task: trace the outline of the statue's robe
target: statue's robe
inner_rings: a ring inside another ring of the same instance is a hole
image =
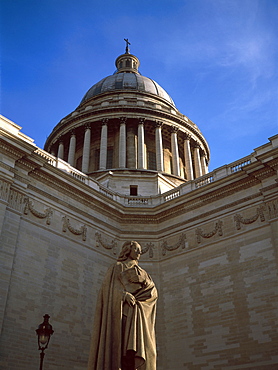
[[[96,308],[88,367],[89,370],[121,370],[121,365],[122,357],[127,355],[128,351],[132,351],[135,356],[135,368],[139,370],[156,370],[156,347],[154,327],[155,323],[157,292],[154,283],[148,274],[138,266],[128,269],[123,262],[117,262],[115,265],[111,266],[106,275],[99,293]],[[136,299],[136,304],[132,306],[127,305],[124,301],[125,291],[134,295]],[[145,283],[131,283],[129,280],[133,274],[139,274],[142,281],[142,276]],[[123,326],[123,314],[125,319],[125,323]]]

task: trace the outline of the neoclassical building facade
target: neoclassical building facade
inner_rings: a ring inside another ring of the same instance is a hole
[[[44,369],[86,370],[96,299],[105,271],[115,260],[122,245],[126,240],[137,240],[142,246],[141,266],[149,272],[156,284],[159,295],[156,324],[158,370],[223,370],[275,370],[278,365],[277,345],[278,299],[278,135],[272,137],[246,157],[208,173],[210,154],[208,144],[198,128],[191,120],[178,111],[169,95],[154,81],[139,74],[139,59],[127,51],[116,59],[116,72],[95,84],[85,95],[78,107],[55,126],[46,141],[44,149],[37,147],[32,139],[23,133],[20,126],[4,117],[0,117],[0,253],[1,258],[0,347],[0,368],[12,370],[36,370],[40,364],[35,330],[45,314],[49,314],[54,332],[45,356]]]

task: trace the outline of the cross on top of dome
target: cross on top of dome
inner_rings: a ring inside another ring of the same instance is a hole
[[[126,54],[129,54],[130,52],[129,45],[131,45],[131,43],[127,40],[129,39],[124,39],[124,40],[126,43]]]
[[[139,73],[138,70],[140,63],[138,58],[130,53],[129,45],[131,45],[127,38],[123,40],[126,42],[126,47],[125,54],[120,55],[116,60],[115,62],[117,69],[116,73],[127,72]]]

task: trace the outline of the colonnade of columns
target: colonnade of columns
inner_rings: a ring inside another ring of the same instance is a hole
[[[139,117],[137,129],[137,153],[135,153],[133,148],[130,149],[127,143],[126,117],[120,117],[119,138],[119,168],[127,168],[127,151],[137,154],[137,169],[146,169],[147,166],[146,161],[144,119]],[[192,180],[205,174],[208,172],[205,154],[201,149],[199,144],[195,142],[193,150],[193,159],[191,148],[191,137],[188,133],[183,133],[184,137],[183,147],[186,176],[187,180]],[[158,172],[164,172],[163,138],[162,135],[162,129],[163,123],[159,121],[156,122],[155,135],[156,165]],[[180,159],[178,141],[178,128],[172,125],[171,133],[172,171],[174,175],[181,176]],[[108,126],[108,119],[103,119],[102,123],[100,143],[99,170],[105,170],[107,161]],[[91,125],[86,123],[85,128],[83,145],[82,166],[82,172],[89,173],[89,167],[91,144]],[[75,165],[76,139],[76,134],[73,129],[70,134],[70,138],[68,154],[68,163],[73,166]],[[58,157],[64,159],[64,142],[60,140],[58,148]]]

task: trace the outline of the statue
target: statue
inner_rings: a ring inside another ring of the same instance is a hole
[[[156,348],[154,327],[155,323],[157,292],[155,285],[151,278],[138,264],[141,252],[141,248],[140,244],[134,241],[128,241],[123,244],[121,252],[116,263],[110,267],[107,272],[100,290],[97,302],[92,337],[91,347],[89,359],[88,370],[156,370]]]

